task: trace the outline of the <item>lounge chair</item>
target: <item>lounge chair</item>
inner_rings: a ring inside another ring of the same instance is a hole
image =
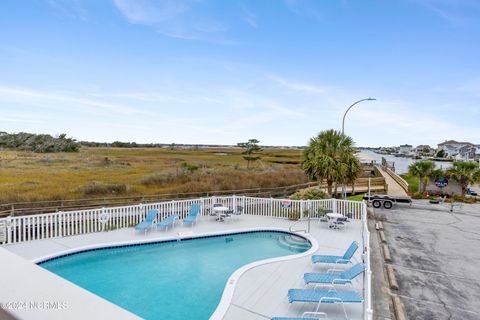
[[[327,314],[323,312],[305,312],[299,317],[274,317],[270,319],[273,320],[306,320],[319,319],[323,319],[328,320]]]
[[[290,303],[297,302],[303,302],[326,303],[359,303],[363,302],[363,298],[358,292],[349,290],[343,291],[332,290],[318,289],[289,289],[288,294],[288,299]]]
[[[159,223],[157,225],[157,229],[168,229],[168,227],[173,226],[174,222],[178,219],[178,216],[175,214],[173,214],[164,219]]]
[[[359,293],[355,291],[338,291],[333,288],[331,290],[319,289],[290,289],[288,292],[288,299],[290,303],[297,302],[307,302],[318,303],[317,310],[318,312],[320,304],[324,303],[328,303],[332,304],[336,303],[340,303],[343,309],[343,311],[346,320],[348,318],[346,310],[344,303],[363,303],[363,298]]]
[[[200,211],[200,205],[196,203],[193,203],[191,207],[189,212],[185,219],[183,219],[183,224],[188,225],[193,225],[196,221],[198,217],[198,215]]]
[[[351,262],[352,261],[350,261],[359,246],[357,242],[353,241],[343,256],[339,256],[317,255],[313,255],[312,258],[312,263],[317,263],[338,264],[347,264]]]
[[[158,210],[154,209],[153,209],[149,211],[148,212],[144,221],[135,226],[135,230],[138,231],[145,231],[145,233],[147,232],[149,227],[151,227],[158,213]]]
[[[365,271],[365,265],[362,263],[358,263],[353,266],[349,269],[341,273],[305,273],[304,278],[305,284],[309,284],[313,283],[318,284],[347,284],[347,283],[351,284],[353,279]]]

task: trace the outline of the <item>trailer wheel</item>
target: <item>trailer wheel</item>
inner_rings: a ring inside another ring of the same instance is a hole
[[[393,203],[390,201],[385,201],[383,204],[384,208],[387,209],[391,209],[393,207]]]
[[[381,201],[377,200],[373,200],[372,205],[374,208],[380,208],[381,206]]]

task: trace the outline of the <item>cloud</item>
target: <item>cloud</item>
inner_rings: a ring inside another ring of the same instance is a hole
[[[322,87],[315,85],[307,83],[290,81],[280,77],[276,76],[269,76],[267,77],[276,83],[290,90],[299,92],[303,92],[313,94],[325,94],[329,89],[326,87]]]
[[[321,12],[317,10],[315,6],[315,2],[311,2],[307,0],[284,0],[284,1],[286,8],[296,15],[303,16],[319,20],[323,19]]]
[[[65,110],[77,108],[78,109],[87,109],[96,113],[104,114],[109,113],[122,114],[126,115],[133,114],[145,114],[145,112],[141,110],[127,106],[83,97],[71,94],[64,94],[45,92],[26,89],[22,89],[6,87],[0,87],[0,102],[3,101],[16,103],[24,105],[36,106],[43,108],[51,108]]]
[[[65,16],[72,19],[77,19],[86,20],[88,16],[88,13],[81,0],[47,0],[47,4],[54,10],[54,12],[60,16]]]
[[[246,5],[242,3],[240,6],[241,9],[243,14],[242,15],[243,19],[247,24],[253,28],[258,28],[257,20],[256,16]]]
[[[434,13],[439,17],[454,26],[460,26],[462,27],[470,25],[474,23],[478,23],[477,15],[480,13],[480,3],[475,0],[424,0],[420,1],[411,1],[416,4],[420,4]]]
[[[144,25],[152,27],[158,32],[166,36],[180,39],[191,40],[202,40],[223,43],[235,43],[226,37],[226,33],[229,29],[229,25],[218,18],[213,17],[205,11],[206,2],[197,0],[166,0],[162,1],[146,0],[113,0],[114,4],[119,11],[130,23]]]

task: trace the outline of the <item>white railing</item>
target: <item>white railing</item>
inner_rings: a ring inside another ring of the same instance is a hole
[[[209,215],[209,211],[216,202],[234,209],[240,205],[243,209],[243,213],[249,215],[296,220],[306,218],[317,218],[328,209],[346,215],[351,213],[351,219],[362,221],[362,232],[364,261],[366,268],[364,275],[364,320],[372,320],[371,277],[369,236],[366,204],[362,202],[332,199],[324,200],[297,200],[249,197],[243,196],[224,196],[172,201],[95,209],[10,217],[0,219],[0,244],[15,243],[98,232],[105,230],[132,227],[144,220],[147,212],[152,209],[158,209],[157,222],[174,213],[182,219],[187,215],[193,203],[200,204],[200,216]]]
[[[5,222],[6,226],[4,239],[0,239],[0,243],[13,243],[98,232],[106,230],[131,227],[143,221],[147,212],[152,209],[158,209],[157,222],[174,212],[181,219],[185,217],[193,203],[200,204],[202,216],[206,214],[215,202],[234,209],[238,206],[242,206],[244,214],[250,215],[290,219],[295,220],[308,217],[317,218],[327,209],[344,214],[351,214],[352,219],[360,220],[363,216],[364,204],[360,202],[330,199],[326,200],[296,200],[248,197],[242,196],[225,196],[161,202],[126,206],[62,212],[24,216],[8,217],[0,220]]]
[[[364,320],[373,320],[372,297],[371,273],[372,274],[370,263],[370,233],[368,229],[368,223],[367,208],[366,204],[362,201],[362,228],[363,226],[362,235],[363,240],[364,260],[365,267],[364,278]]]

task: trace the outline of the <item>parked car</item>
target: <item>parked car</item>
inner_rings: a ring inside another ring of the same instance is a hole
[[[466,194],[472,196],[478,196],[478,193],[470,188],[467,188],[466,190]]]

